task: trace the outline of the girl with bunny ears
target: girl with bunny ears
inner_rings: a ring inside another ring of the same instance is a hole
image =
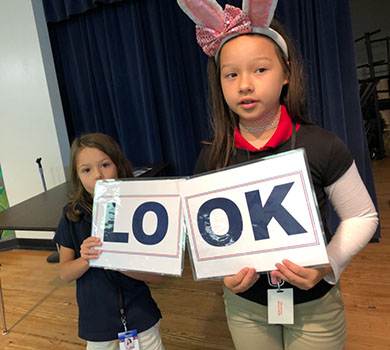
[[[215,0],[177,0],[181,8],[196,24],[197,41],[209,58],[208,69],[212,102],[212,111],[214,134],[213,140],[202,149],[195,168],[196,173],[219,169],[297,148],[305,148],[314,187],[328,243],[327,250],[330,264],[322,267],[312,268],[300,266],[289,260],[283,260],[275,266],[275,270],[260,277],[252,267],[242,268],[236,275],[223,277],[224,298],[228,325],[237,350],[265,349],[269,350],[344,349],[346,340],[346,329],[344,309],[339,286],[339,278],[348,263],[368,242],[374,233],[378,223],[377,213],[359,174],[353,158],[345,145],[336,135],[306,121],[306,102],[305,81],[301,64],[292,42],[278,22],[272,20],[277,0],[243,0],[243,10],[227,4],[224,11]],[[270,324],[268,320],[268,291],[282,287],[293,290],[294,324]],[[326,224],[326,196],[340,217],[340,225],[332,236]]]

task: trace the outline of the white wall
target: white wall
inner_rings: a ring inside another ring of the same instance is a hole
[[[69,145],[49,41],[41,0],[0,0],[0,159],[9,205],[13,206],[44,191],[36,159],[42,156],[42,162],[47,188],[49,189],[66,181],[66,174],[69,163]],[[16,237],[41,238],[53,237],[53,233],[31,233],[19,231]]]

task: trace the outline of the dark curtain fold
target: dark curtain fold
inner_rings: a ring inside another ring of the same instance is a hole
[[[118,140],[130,160],[137,163],[166,161],[170,162],[169,175],[190,175],[203,141],[208,137],[206,57],[196,43],[194,25],[173,0],[77,0],[43,0],[50,36],[68,130],[71,138],[83,132],[99,131],[109,134]],[[346,142],[355,158],[363,179],[376,202],[376,197],[366,139],[360,108],[354,48],[348,0],[279,0],[276,16],[286,27],[296,41],[302,53],[308,78],[309,103],[311,119],[323,127],[334,132]],[[241,7],[241,0],[220,1],[222,7],[227,3]],[[332,214],[330,218],[332,228],[337,224]]]
[[[72,16],[78,15],[97,7],[99,3],[110,4],[123,1],[124,0],[43,0],[45,10],[45,14],[47,22],[58,22],[69,19]]]
[[[49,24],[49,31],[62,99],[70,137],[85,132],[101,131],[109,134],[119,141],[127,157],[135,163],[168,161],[170,165],[169,174],[190,175],[201,146],[200,140],[207,138],[208,133],[205,101],[206,79],[204,67],[206,59],[192,40],[187,40],[194,35],[194,28],[188,25],[187,18],[183,17],[175,1],[134,1],[125,1],[112,5],[100,5],[94,10],[68,20]]]

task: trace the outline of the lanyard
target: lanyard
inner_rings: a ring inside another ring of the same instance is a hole
[[[277,287],[280,292],[280,287],[284,285],[285,281],[284,280],[278,281],[277,280],[277,284],[272,283],[272,282],[269,272],[267,272],[268,282],[268,284],[272,287]]]
[[[294,121],[292,121],[292,125],[291,144],[291,150],[294,150],[296,145],[296,129]],[[280,291],[280,287],[284,285],[285,281],[284,280],[278,281],[277,280],[277,284],[273,284],[271,280],[269,272],[267,272],[268,282],[269,285],[273,287],[277,287],[278,289],[278,291]]]
[[[292,120],[291,142],[291,146],[290,149],[293,150],[295,149],[296,145],[296,126],[294,121]],[[273,287],[278,287],[278,290],[280,290],[280,287],[284,285],[284,280],[281,281],[276,284],[273,284],[270,277],[269,272],[267,272],[268,280],[269,285]],[[239,162],[238,155],[235,148],[234,147],[233,152],[237,160]],[[247,151],[247,156],[249,162],[250,158],[250,157],[248,149]]]
[[[118,299],[119,309],[121,317],[121,321],[124,327],[125,332],[127,332],[127,320],[125,310],[124,308],[123,297],[120,280],[119,281],[119,285],[116,283],[111,275],[110,271],[106,270],[105,271],[106,273],[111,282],[116,288],[118,292]]]

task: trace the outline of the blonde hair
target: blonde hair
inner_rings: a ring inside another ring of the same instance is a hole
[[[83,186],[79,178],[77,170],[77,165],[78,157],[82,149],[87,147],[91,148],[95,148],[103,152],[113,161],[117,168],[118,178],[124,178],[133,177],[133,173],[131,164],[124,155],[118,143],[111,137],[105,134],[99,133],[89,133],[80,136],[73,141],[70,152],[70,183],[69,200],[67,214],[68,219],[76,222],[80,220],[81,214],[80,210],[76,209],[79,204],[89,211],[92,212],[93,199]]]

